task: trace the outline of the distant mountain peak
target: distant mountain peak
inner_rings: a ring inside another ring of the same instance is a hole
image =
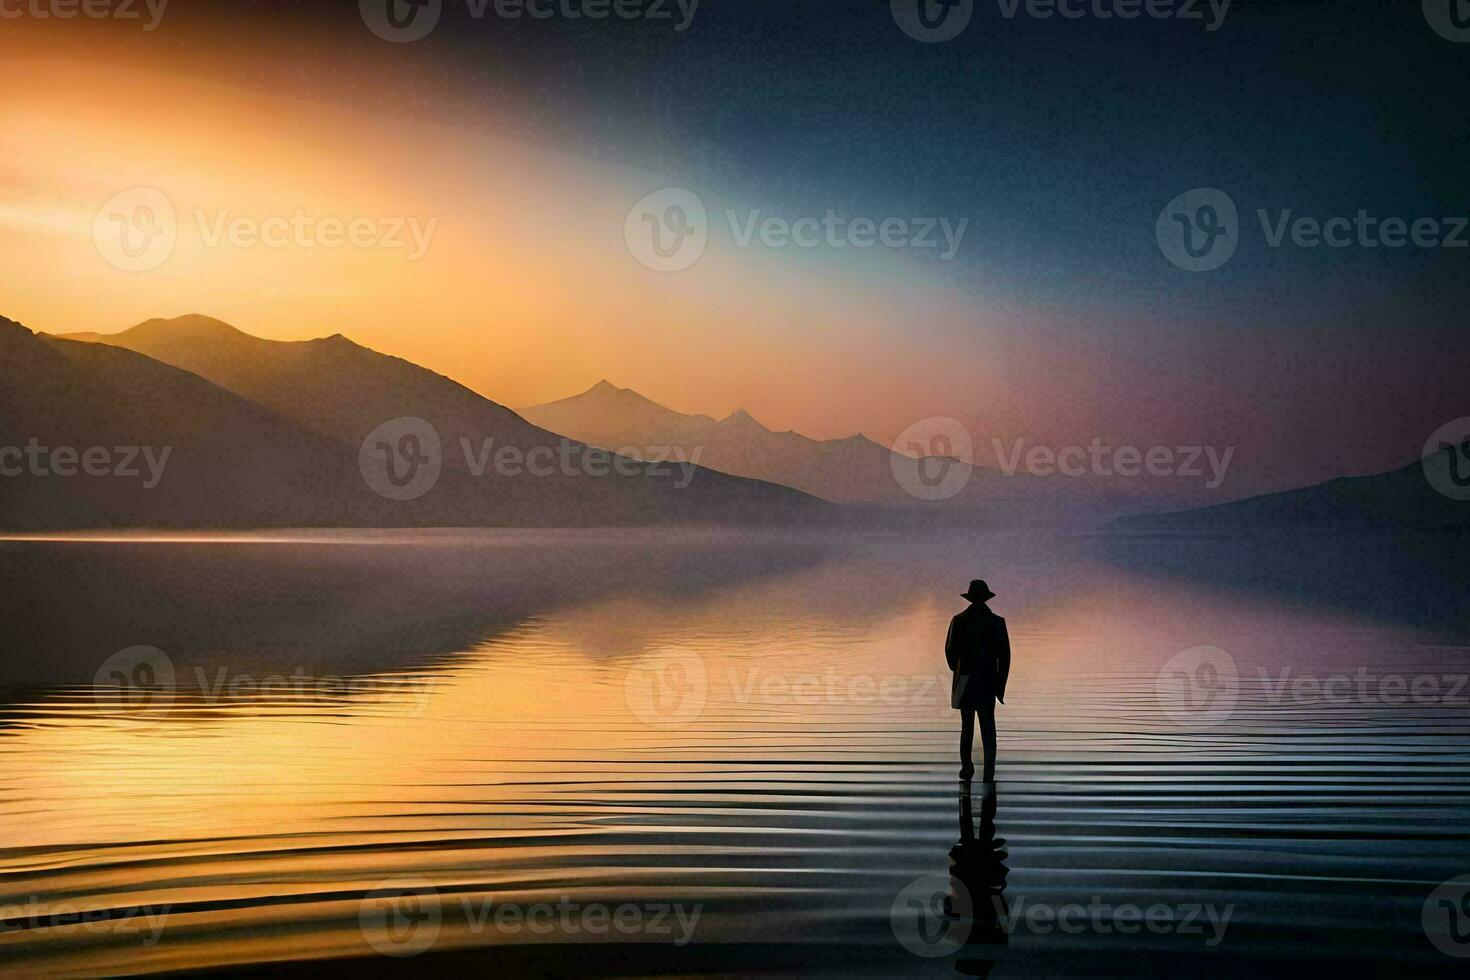
[[[650,404],[658,404],[631,388],[620,387],[607,380],[603,379],[578,397],[618,398],[630,402],[646,402]]]
[[[657,409],[662,412],[672,411],[632,389],[619,387],[604,378],[582,393],[548,404],[575,404],[587,402],[598,403],[612,402],[627,407],[639,406]]]
[[[767,431],[771,431],[756,419],[746,410],[741,407],[720,421],[721,426],[742,427],[754,427]]]
[[[717,419],[708,415],[692,415],[669,409],[635,392],[604,380],[578,395],[518,410],[532,423],[592,445],[604,447],[679,447],[691,454],[697,449],[710,469],[786,485],[827,500],[860,503],[907,504],[914,500],[894,479],[889,450],[858,433],[839,440],[816,440],[793,430],[774,431],[742,408]],[[978,499],[973,490],[964,502]]]
[[[200,314],[187,314],[173,318],[154,318],[136,325],[118,336],[126,336],[131,339],[232,339],[249,336],[231,325],[216,318]]]

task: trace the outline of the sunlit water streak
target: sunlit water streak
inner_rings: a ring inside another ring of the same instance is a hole
[[[338,682],[293,685],[279,663],[255,668],[248,642],[202,665],[182,659],[166,698],[87,683],[28,688],[11,696],[0,732],[0,952],[7,975],[92,975],[194,969],[292,959],[380,956],[362,916],[386,882],[432,887],[433,953],[480,947],[638,942],[640,959],[601,965],[611,973],[685,969],[689,949],[731,947],[795,972],[829,971],[854,958],[899,973],[950,972],[953,958],[914,956],[896,940],[891,912],[902,888],[919,877],[944,873],[957,833],[956,737],[940,643],[970,572],[992,578],[1017,651],[1008,704],[1002,708],[997,831],[1007,839],[1010,907],[1078,903],[1230,907],[1221,935],[1014,927],[995,974],[1177,968],[1194,974],[1331,956],[1441,970],[1454,964],[1425,939],[1419,915],[1433,887],[1470,869],[1470,690],[1400,702],[1385,694],[1315,699],[1290,693],[1290,677],[1357,672],[1452,679],[1468,670],[1463,637],[1328,608],[1111,569],[1056,541],[1041,562],[1032,543],[1003,536],[960,546],[901,549],[869,542],[815,566],[691,592],[686,581],[624,594],[616,590],[526,616],[471,646]],[[1159,692],[1159,668],[1176,653],[1204,643],[1227,649],[1240,667],[1238,699],[1229,716],[1212,724]],[[688,916],[630,930],[498,925],[490,908],[563,903],[676,907]],[[71,906],[107,917],[84,928],[52,917]]]

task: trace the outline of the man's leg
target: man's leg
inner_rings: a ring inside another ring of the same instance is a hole
[[[995,702],[991,698],[979,710],[981,730],[982,746],[984,754],[983,778],[984,782],[993,782],[995,777],[996,738]]]
[[[960,744],[961,766],[962,779],[973,773],[973,765],[971,761],[975,718],[975,710],[968,708],[960,709],[962,723]]]

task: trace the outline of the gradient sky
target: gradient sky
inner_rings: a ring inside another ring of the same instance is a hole
[[[1304,215],[1467,216],[1470,49],[1431,32],[1416,3],[1234,3],[1220,31],[1193,22],[1006,19],[992,0],[955,41],[923,45],[902,34],[882,2],[704,0],[687,31],[654,21],[475,20],[454,0],[433,35],[414,44],[390,45],[366,30],[355,2],[172,3],[154,32],[124,21],[0,20],[0,223],[1,313],[46,332],[117,331],[149,317],[206,312],[261,336],[292,340],[338,333],[445,373],[510,406],[561,398],[606,377],[679,409],[721,416],[742,405],[773,428],[886,441],[925,415],[964,418],[983,448],[992,436],[1045,444],[1236,445],[1236,494],[1387,468],[1413,459],[1434,428],[1470,411],[1466,390],[1470,249],[1267,248],[1255,209]],[[736,248],[723,224],[723,208],[785,216],[942,217],[970,222],[954,261],[915,252]],[[428,253],[418,262],[393,249],[208,248],[195,232],[192,209],[260,217],[288,213],[437,219]],[[716,218],[707,255],[686,272],[656,273],[634,262],[623,242],[623,218],[642,195],[672,184],[696,189]],[[164,189],[184,218],[175,255],[152,272],[122,273],[100,259],[89,232],[99,205],[137,184]],[[1174,195],[1201,185],[1225,189],[1240,208],[1245,236],[1233,261],[1213,273],[1185,273],[1159,253],[1154,218]]]

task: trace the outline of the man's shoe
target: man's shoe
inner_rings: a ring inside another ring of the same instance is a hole
[[[959,779],[963,781],[969,781],[972,779],[974,772],[974,766],[966,764],[961,767],[959,775]]]

